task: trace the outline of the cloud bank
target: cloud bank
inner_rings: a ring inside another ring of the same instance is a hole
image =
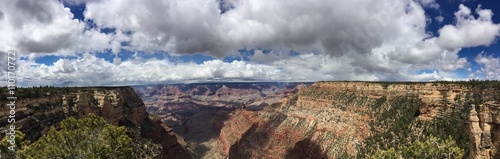
[[[171,0],[153,1],[131,0],[75,0],[55,1],[20,0],[13,2],[0,2],[0,51],[16,50],[28,59],[20,61],[19,78],[27,85],[49,84],[54,85],[96,85],[135,84],[157,82],[229,80],[270,81],[363,80],[409,80],[416,81],[458,79],[457,75],[451,72],[468,68],[473,59],[459,57],[458,52],[464,48],[492,45],[500,34],[500,25],[492,21],[493,12],[481,6],[474,8],[460,5],[454,14],[455,22],[445,25],[434,35],[426,30],[428,23],[433,17],[426,17],[425,8],[439,9],[439,5],[434,0],[346,0],[334,1],[312,0],[305,3],[299,0],[281,1],[253,0]],[[206,61],[200,64],[190,62],[180,63],[162,59],[137,59],[122,60],[117,56],[112,62],[99,58],[99,54],[107,53],[120,54],[122,50],[134,52],[154,53],[161,52],[174,56],[202,54],[218,58],[237,56],[240,49],[256,49],[247,59],[226,62],[217,59]],[[498,79],[498,60],[492,56],[478,55],[474,61],[483,66],[481,71],[490,78]],[[61,59],[50,66],[34,62],[38,57],[50,55],[79,57],[75,59]],[[75,19],[67,5],[85,4],[84,20]],[[261,50],[272,50],[265,53]]]

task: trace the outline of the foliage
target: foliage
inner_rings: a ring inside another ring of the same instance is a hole
[[[435,117],[431,122],[420,121],[414,125],[417,127],[421,127],[423,130],[421,136],[434,136],[442,140],[446,139],[450,137],[455,140],[457,146],[465,150],[467,154],[469,151],[469,139],[467,131],[465,131],[467,128],[467,122],[469,118],[469,113],[472,106],[468,104],[461,106],[454,106],[453,111],[449,114],[444,115]]]
[[[153,158],[161,153],[162,146],[155,143],[149,139],[141,138],[141,128],[127,119],[121,120],[119,124],[128,128],[117,127],[107,124],[102,118],[94,116],[88,118],[77,120],[69,116],[77,115],[81,106],[82,102],[77,102],[73,95],[90,93],[88,103],[91,109],[99,106],[99,101],[91,94],[95,91],[103,91],[117,88],[122,89],[122,87],[63,87],[41,86],[39,87],[16,87],[15,92],[18,99],[27,101],[26,107],[29,111],[19,111],[16,115],[26,118],[16,134],[16,144],[23,143],[23,145],[16,145],[17,155],[13,152],[9,151],[2,151],[7,149],[10,143],[0,142],[0,158],[26,158]],[[72,113],[66,114],[58,108],[62,108],[63,100],[62,96],[66,96],[67,109]],[[4,99],[10,96],[7,87],[0,87],[0,94]],[[140,98],[124,98],[125,104],[132,103],[141,103]],[[48,129],[50,125],[55,125],[43,137],[42,134]],[[31,140],[32,145],[26,144]],[[0,140],[1,138],[3,134],[0,134]]]
[[[372,109],[379,109],[385,102],[386,104],[387,98],[388,97],[384,96],[382,97],[378,99],[377,99],[376,103],[372,106]]]
[[[418,140],[409,146],[403,148],[399,151],[395,151],[392,147],[388,150],[379,150],[372,156],[369,158],[376,159],[380,158],[391,159],[405,158],[410,159],[441,159],[448,158],[455,159],[464,157],[465,151],[456,145],[455,141],[449,136],[445,141],[435,137],[431,137],[424,141],[420,141]]]
[[[32,87],[16,87],[15,92],[15,96],[19,99],[33,98],[37,98],[52,97],[58,95],[71,93],[78,92],[89,92],[93,90],[94,89],[111,88],[113,87],[64,87],[44,86],[34,87],[36,86]],[[5,87],[0,87],[1,93],[0,91],[0,96],[4,99],[10,95],[7,87],[3,86]]]
[[[423,142],[419,141],[416,141],[415,143],[408,147],[403,148],[402,154],[404,158],[431,158],[435,159],[442,158],[462,158],[464,155],[464,150],[460,148],[457,146],[455,141],[450,137],[443,141],[435,137],[432,137],[427,140]]]
[[[376,154],[377,149],[381,149],[390,150],[391,147],[396,151],[400,151],[414,141],[426,139],[431,137],[435,137],[441,140],[445,140],[449,137],[454,140],[455,144],[467,154],[469,150],[469,139],[466,129],[468,118],[468,113],[471,107],[467,101],[465,105],[456,105],[450,106],[452,110],[446,114],[438,115],[429,121],[417,119],[419,112],[419,101],[411,98],[403,97],[395,97],[397,98],[386,101],[390,104],[383,104],[379,108],[375,102],[373,110],[375,113],[376,120],[370,124],[375,134],[364,141],[364,145],[360,148],[358,156],[371,155]],[[472,101],[472,99],[467,100]]]
[[[394,148],[391,148],[387,150],[378,150],[375,154],[370,157],[370,159],[397,159],[401,158],[401,157],[400,153],[395,151]]]
[[[372,155],[378,148],[387,149],[394,147],[397,151],[397,148],[402,146],[409,141],[406,141],[412,138],[407,135],[411,135],[411,130],[409,126],[416,118],[415,114],[419,111],[419,103],[416,99],[412,98],[402,97],[397,97],[386,101],[390,104],[384,104],[373,110],[376,120],[370,123],[372,131],[376,132],[374,135],[368,138],[364,142],[365,146],[360,149],[358,156],[364,156],[364,154]],[[376,103],[373,105],[377,105]]]
[[[144,159],[150,159],[155,158],[155,156],[161,155],[160,154],[162,149],[161,145],[157,144],[156,144],[150,139],[141,138],[139,139],[135,138],[133,142],[132,143],[132,156],[129,158]]]
[[[8,140],[10,136],[8,135],[7,135],[3,137],[0,142],[0,159],[3,158],[15,158],[16,154],[15,151],[8,150],[11,145]],[[30,144],[26,141],[23,141],[25,134],[18,130],[15,130],[15,138],[14,140],[15,144],[15,148],[14,148],[17,152],[17,150],[21,150],[25,145]]]
[[[19,158],[114,158],[118,159],[123,158],[128,158],[132,155],[131,138],[126,134],[127,130],[123,127],[117,127],[109,124],[102,118],[91,114],[89,117],[78,120],[72,117],[67,118],[59,123],[61,129],[57,130],[52,126],[49,132],[37,141],[30,145],[20,152]]]

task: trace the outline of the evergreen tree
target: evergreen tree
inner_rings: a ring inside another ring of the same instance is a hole
[[[18,158],[72,158],[76,159],[99,158],[108,158],[117,159],[128,158],[132,155],[131,142],[132,142],[131,138],[126,135],[127,130],[123,127],[117,127],[109,124],[102,118],[91,114],[89,117],[78,120],[72,117],[70,117],[60,122],[60,128],[58,131],[52,126],[49,132],[37,141],[27,147],[18,154]]]
[[[25,134],[18,130],[16,130],[15,133],[15,139],[13,140],[15,143],[15,145],[12,145],[11,141],[9,141],[10,137],[10,135],[7,135],[3,137],[0,141],[0,159],[6,158],[11,159],[11,158],[15,158],[16,154],[17,149],[18,150],[21,150],[24,146],[28,144],[28,141],[23,141]],[[12,146],[14,146],[15,147],[11,147],[16,151],[12,151],[12,150],[8,148]]]
[[[454,140],[450,137],[444,141],[439,139],[435,137],[431,137],[426,140],[422,142],[423,141],[417,141],[410,145],[403,148],[399,151],[395,151],[392,147],[388,150],[378,150],[371,158],[375,159],[376,158],[397,159],[401,158],[410,159],[460,159],[464,157],[464,150],[457,146]]]

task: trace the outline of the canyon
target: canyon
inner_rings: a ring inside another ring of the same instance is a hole
[[[70,116],[78,118],[82,118],[92,113],[103,117],[110,124],[128,127],[139,145],[148,145],[151,149],[140,158],[280,158],[368,158],[377,152],[393,148],[397,150],[423,139],[434,137],[441,139],[451,138],[465,154],[465,158],[500,158],[500,93],[500,81],[440,82],[347,82],[288,83],[211,83],[151,85],[127,87],[32,88],[19,89],[16,110],[16,123],[26,135],[25,140],[35,141],[60,121]],[[0,126],[6,129],[9,109],[3,102],[0,111]]]
[[[236,110],[243,109],[251,112],[260,110],[270,105],[278,102],[283,98],[296,93],[300,90],[312,84],[313,83],[292,83],[266,82],[264,83],[204,83],[137,86],[134,87],[137,93],[143,100],[146,106],[147,112],[155,115],[162,119],[163,122],[173,129],[173,131],[184,139],[188,146],[188,150],[197,158],[225,158],[226,156],[219,149],[223,147],[218,139],[220,132],[223,127],[223,122],[227,120],[228,115]]]
[[[274,99],[258,109],[251,108],[262,104],[261,100],[239,100],[243,94],[253,94],[245,90],[231,89],[223,85],[212,91],[203,90],[201,95],[192,95],[197,89],[186,91],[179,91],[178,87],[169,86],[149,87],[136,90],[147,104],[150,113],[158,113],[168,125],[179,128],[176,132],[187,141],[189,148],[196,158],[367,158],[379,150],[396,149],[420,139],[437,136],[442,139],[452,137],[469,158],[498,158],[499,134],[498,109],[500,105],[500,85],[496,82],[383,82],[317,82],[308,87],[300,87],[280,99]],[[192,111],[193,106],[183,107],[191,104],[199,107],[232,108],[216,111],[211,115],[206,111]],[[187,115],[180,115],[175,113],[184,110],[191,110]],[[231,101],[230,104],[213,102],[221,99]],[[228,97],[226,92],[231,92]],[[215,92],[211,96],[209,92]]]
[[[261,156],[265,158],[300,158],[295,156],[299,155],[306,158],[367,158],[378,149],[387,149],[400,146],[428,136],[438,136],[444,138],[451,136],[468,154],[469,158],[498,158],[499,138],[498,107],[499,109],[499,83],[484,83],[480,85],[474,86],[469,83],[384,83],[362,82],[318,82],[294,95],[290,96],[279,103],[266,108],[259,112],[249,112],[244,110],[234,113],[226,123],[220,134],[220,139],[224,146],[224,154],[236,158],[255,158]]]

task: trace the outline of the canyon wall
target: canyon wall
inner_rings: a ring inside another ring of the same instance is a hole
[[[460,148],[465,149],[469,158],[496,158],[500,156],[497,152],[500,142],[499,135],[499,107],[500,85],[496,83],[439,83],[387,83],[365,82],[318,82],[307,88],[301,90],[296,94],[284,99],[278,104],[274,104],[256,112],[240,109],[228,115],[228,119],[224,122],[219,138],[223,154],[232,158],[254,158],[258,157],[273,158],[367,158],[378,149],[386,149],[401,146],[429,136],[436,136],[444,138],[450,136],[457,141]]]
[[[459,148],[464,149],[468,158],[499,158],[500,135],[500,84],[496,82],[452,82],[416,83],[356,82],[318,82],[308,86],[299,84],[291,85],[279,85],[237,84],[233,85],[217,84],[138,86],[135,91],[130,87],[76,88],[52,88],[20,89],[16,109],[16,124],[29,140],[35,141],[48,131],[49,127],[70,116],[81,118],[93,113],[103,117],[108,122],[114,125],[130,128],[138,138],[146,138],[162,146],[161,154],[156,154],[160,158],[368,158],[377,151],[398,148],[429,137],[445,138],[450,137],[456,141]],[[0,126],[6,127],[9,110],[3,102],[0,111]],[[145,100],[145,105],[140,98]]]
[[[186,84],[172,84],[160,85],[138,86],[135,87],[137,93],[144,101],[146,105],[146,109],[149,113],[157,115],[164,123],[173,128],[173,132],[183,137],[188,145],[188,149],[192,150],[195,158],[225,158],[226,156],[220,151],[223,146],[218,140],[219,135],[228,114],[239,109],[244,109],[250,111],[258,111],[270,105],[278,102],[283,98],[296,93],[301,89],[313,83],[293,83],[265,82],[263,83],[208,83]]]
[[[183,141],[174,134],[169,127],[165,125],[158,119],[146,113],[145,106],[140,98],[131,87],[111,87],[91,88],[87,87],[85,88],[18,88],[18,99],[16,102],[16,120],[15,125],[26,135],[25,139],[35,141],[48,131],[51,126],[57,126],[58,123],[68,117],[72,116],[78,118],[82,118],[91,114],[95,114],[102,117],[109,123],[116,126],[125,126],[134,134],[136,139],[145,138],[149,139],[163,147],[161,154],[155,154],[163,158],[190,158],[189,154],[185,148]],[[0,125],[3,129],[8,125],[7,120],[10,109],[4,105],[0,109]]]

